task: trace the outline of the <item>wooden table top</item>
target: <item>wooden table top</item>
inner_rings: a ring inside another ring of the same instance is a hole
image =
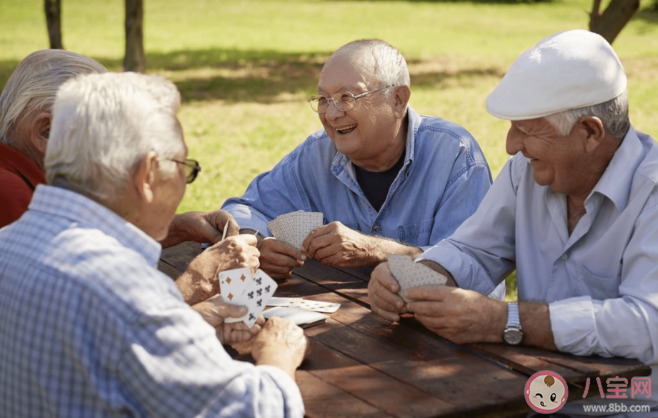
[[[569,400],[582,399],[587,378],[601,377],[601,383],[610,377],[626,377],[630,383],[632,377],[650,375],[650,367],[635,361],[621,358],[581,357],[526,347],[512,347],[501,344],[481,344],[457,345],[435,335],[413,319],[403,319],[400,323],[392,324],[371,313],[367,295],[368,269],[345,269],[322,266],[316,260],[308,260],[304,266],[294,270],[292,278],[280,282],[275,296],[302,297],[314,300],[342,303],[340,309],[331,315],[325,324],[305,329],[313,352],[296,373],[296,380],[301,390],[308,417],[523,417],[530,411],[524,397],[524,389],[528,378],[538,371],[549,370],[559,373],[569,384]],[[158,268],[175,279],[200,252],[199,244],[188,242],[164,250]],[[600,396],[598,390],[589,389],[588,396]],[[250,360],[236,351],[231,354],[242,360]]]

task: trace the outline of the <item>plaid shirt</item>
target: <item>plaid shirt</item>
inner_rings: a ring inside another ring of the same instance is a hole
[[[0,417],[107,417],[130,416],[170,417],[214,416],[231,417],[301,417],[305,412],[297,385],[280,369],[235,361],[224,351],[211,326],[185,304],[173,282],[155,268],[161,249],[158,243],[108,209],[79,194],[56,187],[41,185],[37,189],[28,211],[19,221],[0,230]]]

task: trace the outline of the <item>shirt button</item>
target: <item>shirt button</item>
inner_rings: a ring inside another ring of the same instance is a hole
[[[379,225],[375,225],[377,226],[374,226],[373,230],[376,232],[378,232],[382,229],[381,228]]]
[[[565,261],[569,258],[568,254],[564,253],[566,254],[563,254],[560,258],[564,261]]]

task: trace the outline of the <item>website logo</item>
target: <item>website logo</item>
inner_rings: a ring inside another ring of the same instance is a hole
[[[528,380],[526,384],[524,393],[527,404],[535,411],[542,414],[548,414],[553,413],[559,410],[565,405],[568,394],[568,390],[566,382],[559,374],[552,371],[540,371],[531,376]]]

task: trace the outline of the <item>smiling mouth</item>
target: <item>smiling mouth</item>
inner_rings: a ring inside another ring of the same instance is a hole
[[[349,125],[351,126],[347,126],[339,128],[335,128],[336,132],[342,135],[348,134],[349,133],[356,129],[357,125]]]
[[[540,404],[542,407],[546,407],[546,406],[542,400],[540,403]]]

